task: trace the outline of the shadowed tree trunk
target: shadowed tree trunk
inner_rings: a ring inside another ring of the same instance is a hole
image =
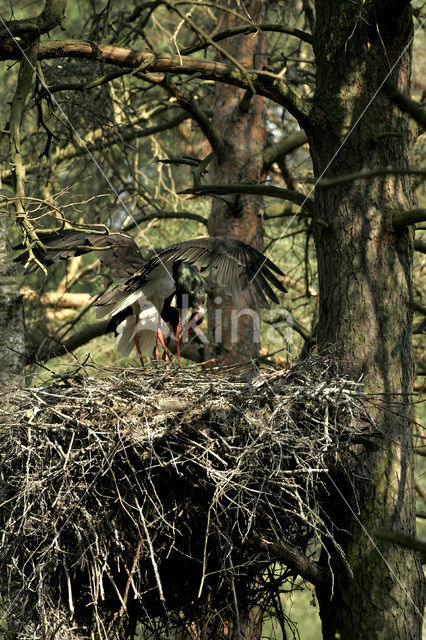
[[[221,158],[216,158],[209,172],[209,182],[216,184],[241,183],[261,180],[263,176],[263,153],[266,137],[266,102],[264,98],[222,83],[217,83],[215,87],[215,99],[213,111],[213,124],[224,141],[224,152]],[[209,338],[212,345],[212,355],[223,364],[243,362],[259,355],[259,335],[257,321],[260,308],[249,299],[242,300],[244,308],[252,308],[255,313],[242,313],[238,321],[238,337],[231,327],[233,312],[234,320],[238,310],[232,311],[232,298],[216,288],[210,296],[209,315]],[[263,221],[261,216],[262,198],[254,195],[214,197],[208,225],[210,235],[235,237],[261,250],[263,242]],[[229,54],[246,68],[262,69],[266,60],[266,38],[264,33],[258,32],[254,37],[235,36],[222,44]],[[255,23],[266,22],[266,2],[253,0],[245,4],[245,8]],[[224,13],[223,30],[231,28],[240,22],[232,13]]]
[[[19,291],[19,280],[17,276],[17,269],[12,260],[12,251],[7,236],[5,215],[0,217],[0,325],[3,329],[0,333],[0,384],[12,384],[23,372],[25,347],[24,342],[23,320],[21,298]]]
[[[355,451],[353,471],[358,480],[355,487],[349,487],[344,478],[332,478],[323,507],[335,528],[335,535],[345,554],[353,573],[352,578],[331,549],[331,565],[334,570],[333,596],[329,585],[318,593],[325,640],[340,638],[355,640],[368,638],[417,639],[421,637],[422,608],[420,567],[414,552],[392,544],[379,542],[375,536],[379,531],[393,531],[413,535],[415,529],[412,435],[412,410],[408,404],[412,390],[411,311],[413,232],[411,226],[394,231],[390,217],[394,212],[412,207],[409,179],[402,175],[360,180],[316,190],[316,215],[330,225],[329,230],[315,225],[320,291],[320,309],[317,336],[320,349],[336,345],[346,373],[356,379],[363,375],[366,392],[384,392],[383,400],[373,412],[381,435],[368,447]],[[317,26],[314,46],[318,67],[314,112],[315,124],[308,132],[317,179],[324,174],[329,178],[356,170],[388,166],[408,168],[413,135],[409,119],[378,90],[391,70],[390,78],[404,94],[409,92],[412,26],[409,2],[366,2],[362,9],[349,0],[337,3],[326,0],[317,0]],[[328,566],[329,556],[323,551],[322,562]]]

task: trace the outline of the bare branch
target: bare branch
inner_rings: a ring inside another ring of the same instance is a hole
[[[38,350],[36,349],[31,353],[27,355],[27,363],[38,361],[46,361],[52,358],[60,356],[73,351],[79,347],[84,345],[95,338],[106,334],[109,322],[109,318],[92,324],[87,325],[82,329],[63,342],[51,339],[46,341],[44,345]]]
[[[46,88],[49,94],[65,90],[83,91],[97,87],[112,81],[113,80],[128,74],[133,73],[135,69],[129,68],[110,72],[88,82],[78,83],[64,83],[55,85],[51,85],[47,88]]]
[[[196,196],[205,195],[249,194],[269,196],[291,201],[303,208],[310,214],[313,210],[313,201],[309,198],[300,193],[290,190],[269,185],[265,185],[246,183],[239,184],[217,185],[206,185],[184,190],[180,194],[192,194]],[[318,224],[327,225],[321,221]]]
[[[223,159],[225,148],[224,142],[213,125],[210,119],[205,113],[197,104],[193,98],[188,98],[182,90],[180,89],[173,83],[165,81],[164,85],[178,101],[181,106],[187,111],[198,124],[209,142],[213,150],[216,154],[219,162]]]
[[[307,137],[304,131],[296,131],[286,136],[278,142],[266,148],[264,154],[264,165],[269,166],[280,157],[289,153],[307,142]]]
[[[229,64],[206,60],[200,60],[180,55],[155,54],[145,51],[136,51],[131,49],[76,40],[65,40],[61,41],[47,41],[40,44],[39,59],[47,59],[69,57],[108,63],[123,67],[136,69],[148,61],[145,67],[145,72],[174,73],[181,75],[191,75],[197,72],[202,78],[222,82],[245,89],[254,90],[256,94],[262,95],[283,106],[297,119],[302,126],[306,126],[309,122],[310,102],[297,96],[284,81],[281,77],[265,71],[241,70]],[[0,43],[0,60],[13,59],[18,59],[21,55],[18,47],[13,43]]]
[[[199,160],[197,159],[192,158],[188,157],[171,157],[173,158],[158,159],[157,162],[159,162],[163,164],[180,165],[187,165],[193,167],[197,167],[199,163]]]
[[[416,238],[414,245],[415,250],[420,251],[418,252],[426,253],[426,243],[418,239],[418,241]]]
[[[213,46],[221,55],[238,69],[246,78],[250,90],[254,93],[255,91],[251,79],[246,70],[236,58],[230,54],[227,50],[223,48],[214,41],[209,34],[192,20],[190,16],[190,11],[186,14],[179,9],[175,0],[162,0],[164,4],[177,13],[180,17],[192,30],[196,34],[203,40]],[[180,53],[178,57],[181,57]]]
[[[159,219],[179,219],[194,220],[207,226],[207,219],[201,216],[191,212],[187,211],[173,212],[159,210],[151,214],[143,214],[139,216],[135,216],[124,228],[123,226],[123,231],[128,231],[132,229],[139,224],[152,220]]]
[[[426,491],[424,487],[416,480],[415,483],[415,488],[418,494],[423,500],[426,504]]]
[[[426,221],[426,209],[422,208],[418,208],[400,212],[392,216],[392,224],[394,228],[399,228],[417,223]]]
[[[395,104],[403,111],[408,114],[424,129],[426,129],[426,114],[425,109],[412,100],[406,95],[399,91],[395,85],[388,80],[383,86],[383,90],[394,104]]]
[[[213,42],[217,42],[239,34],[248,34],[257,32],[268,31],[283,33],[295,36],[311,45],[313,41],[312,36],[308,33],[292,27],[281,25],[265,23],[257,25],[253,24],[242,25],[228,29],[212,36],[211,38]],[[209,42],[197,44],[182,50],[181,55],[188,55],[204,49],[211,45]]]
[[[311,341],[312,337],[309,331],[299,322],[293,318],[291,324],[291,328],[295,330],[306,342]],[[289,319],[282,315],[279,315],[271,320],[265,319],[263,321],[270,325],[275,325],[289,321],[287,320]]]
[[[295,570],[300,576],[312,584],[318,587],[323,583],[324,579],[323,571],[316,562],[310,560],[297,548],[285,542],[269,542],[255,535],[255,541],[258,546],[269,554],[272,560],[280,560],[290,568]]]
[[[44,8],[38,17],[20,20],[6,21],[1,19],[0,40],[6,39],[11,35],[15,37],[27,35],[28,36],[37,36],[48,32],[62,22],[64,16],[67,0],[46,0]]]
[[[395,543],[407,548],[413,549],[421,553],[422,560],[422,564],[426,564],[426,543],[423,542],[411,536],[406,535],[402,533],[396,532],[381,532],[375,535],[380,540],[392,543]]]
[[[25,301],[30,304],[38,304],[45,307],[50,306],[57,308],[78,308],[85,304],[89,303],[92,297],[89,293],[78,293],[59,291],[48,291],[41,295],[29,287],[23,287],[21,292]]]
[[[26,355],[27,364],[38,362],[45,362],[53,358],[69,353],[86,344],[92,340],[108,333],[109,318],[87,325],[65,341],[55,340],[54,338],[46,339],[42,345],[34,345],[34,349]],[[205,346],[196,336],[195,338],[183,343],[181,347],[181,355],[191,361],[200,363],[204,360]],[[173,341],[170,346],[173,354],[174,348]]]
[[[422,305],[419,303],[413,301],[411,304],[411,306],[415,312],[417,312],[423,314],[425,317],[426,315],[426,307]]]
[[[383,175],[413,175],[426,176],[426,169],[420,168],[392,167],[381,167],[373,169],[368,169],[350,173],[335,177],[322,179],[317,184],[318,187],[325,188],[339,185],[347,183],[357,179],[372,178]]]
[[[416,375],[419,376],[426,376],[426,360],[416,361]]]

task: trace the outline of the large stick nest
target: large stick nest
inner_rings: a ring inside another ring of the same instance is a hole
[[[255,603],[265,608],[279,606],[278,591],[295,573],[283,566],[277,574],[269,548],[286,541],[304,552],[310,539],[331,536],[317,506],[329,468],[347,464],[352,442],[359,440],[370,421],[358,384],[336,375],[334,366],[324,358],[312,357],[289,371],[263,375],[253,380],[215,376],[184,369],[172,373],[121,371],[103,378],[80,375],[58,378],[44,387],[17,391],[3,411],[0,445],[1,463],[1,531],[0,572],[8,610],[19,638],[111,636],[140,622],[157,634],[178,625],[197,625],[199,635],[212,636],[216,625],[236,620]]]

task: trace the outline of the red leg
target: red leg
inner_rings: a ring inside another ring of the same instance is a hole
[[[178,336],[180,324],[180,320],[179,320],[178,324],[174,331],[174,336],[176,340],[177,344],[177,351],[178,361],[179,365],[181,365],[180,348],[180,343],[179,336]]]
[[[155,358],[157,362],[159,357],[158,344],[160,343],[164,349],[165,357],[163,355],[164,362],[166,362],[167,354],[167,347],[164,341],[164,338],[162,332],[160,328],[158,328],[157,333],[156,343],[154,353]]]
[[[146,368],[144,366],[144,363],[142,355],[140,348],[139,339],[137,336],[134,336],[134,340],[138,354],[141,364],[142,368]]]
[[[189,336],[196,326],[197,327],[202,322],[204,317],[204,313],[195,313],[191,318],[182,333],[182,335],[178,343],[180,346],[184,340],[187,340]]]
[[[166,363],[168,356],[169,358],[169,353],[170,335],[168,335],[165,342],[166,348],[163,352],[163,361]]]
[[[158,347],[159,339],[159,331],[158,329],[157,333],[155,345],[154,350],[154,357],[156,361],[156,363],[158,363],[159,353]]]
[[[165,350],[167,348],[165,343],[163,335],[161,329],[158,329],[157,333],[158,339],[158,340]]]

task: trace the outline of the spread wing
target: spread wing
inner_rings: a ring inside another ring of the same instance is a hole
[[[122,298],[144,286],[155,269],[162,265],[171,272],[175,262],[197,266],[201,272],[210,272],[213,281],[230,292],[236,304],[241,306],[241,293],[249,291],[263,307],[269,307],[268,298],[276,303],[280,302],[271,286],[285,293],[286,289],[277,276],[284,276],[281,270],[258,250],[236,239],[220,237],[206,237],[198,238],[173,245],[158,253],[147,262],[143,258],[136,244],[127,233],[94,233],[66,229],[61,231],[41,235],[45,249],[36,246],[33,250],[36,257],[45,266],[93,251],[95,251],[103,264],[110,269],[113,279],[117,281],[125,281],[98,301],[100,306]],[[24,264],[28,261],[28,250],[24,250],[14,261]],[[34,263],[27,266],[26,273],[32,273],[40,268]],[[17,249],[26,249],[22,244],[13,248]]]
[[[150,273],[161,264],[168,266],[176,261],[188,263],[197,266],[201,272],[209,271],[214,281],[231,293],[236,303],[241,304],[241,292],[248,289],[257,299],[262,306],[269,307],[268,297],[275,303],[279,302],[272,286],[285,293],[286,289],[277,276],[284,276],[281,270],[265,256],[253,247],[235,239],[220,237],[202,237],[173,245],[160,252],[143,265],[121,288],[125,287],[131,291],[143,286],[149,277]]]
[[[40,235],[40,239],[46,248],[34,247],[33,251],[36,258],[47,267],[54,263],[94,251],[105,266],[110,269],[112,278],[117,281],[128,278],[141,268],[145,262],[138,247],[130,235],[123,233],[94,233],[64,229],[65,230]],[[25,265],[28,259],[28,250],[24,250],[14,261]],[[26,269],[25,273],[35,272],[40,268],[34,261]],[[20,244],[13,249],[25,249],[24,245]]]

